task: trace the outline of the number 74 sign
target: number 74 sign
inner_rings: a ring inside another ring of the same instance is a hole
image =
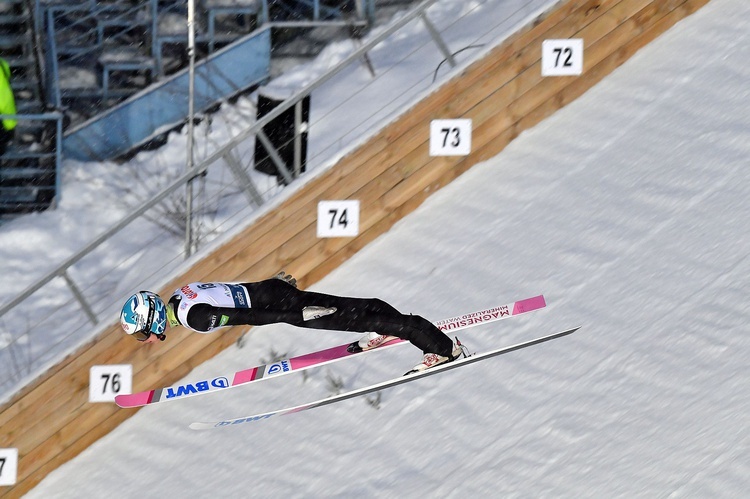
[[[360,204],[359,200],[330,200],[328,201],[319,201],[318,207],[317,234],[318,238],[349,237],[356,237],[359,233],[359,222]]]

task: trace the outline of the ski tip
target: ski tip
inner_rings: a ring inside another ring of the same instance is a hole
[[[153,392],[140,392],[142,393],[128,394],[123,394],[115,396],[115,403],[121,408],[131,408],[138,407],[146,405],[150,403],[150,397]]]
[[[571,334],[579,330],[582,326],[577,326],[575,327],[559,331],[555,333],[549,335],[542,338],[544,342],[545,341],[551,339],[563,337]]]

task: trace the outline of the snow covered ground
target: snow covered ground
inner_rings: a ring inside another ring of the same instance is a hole
[[[545,311],[462,333],[463,342],[479,351],[582,324],[575,335],[390,390],[378,400],[358,399],[307,412],[199,434],[186,428],[191,421],[241,416],[326,396],[334,379],[351,388],[401,373],[419,358],[417,350],[406,346],[321,369],[309,377],[289,376],[255,386],[146,408],[43,481],[27,497],[420,497],[744,497],[750,489],[750,341],[746,333],[750,312],[746,285],[750,267],[750,68],[750,4],[742,0],[715,0],[665,34],[577,101],[517,139],[497,157],[474,167],[314,287],[328,292],[382,297],[399,308],[434,320],[544,292],[549,304]],[[351,335],[271,326],[254,329],[245,348],[232,347],[186,377],[190,381],[256,364],[275,351],[296,354],[347,341]]]

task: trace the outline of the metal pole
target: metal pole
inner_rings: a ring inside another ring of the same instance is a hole
[[[63,131],[62,127],[63,117],[62,115],[58,115],[56,122],[55,154],[55,194],[53,207],[56,208],[60,205],[62,194],[62,172],[61,168],[62,156],[62,139]]]
[[[295,178],[299,177],[301,173],[302,151],[301,152],[302,144],[302,107],[304,100],[303,98],[302,100],[298,101],[294,107],[294,156],[293,165]]]
[[[191,172],[194,167],[193,145],[194,133],[194,95],[195,63],[195,49],[194,0],[188,0],[188,17],[187,21],[188,31],[189,78],[187,149],[187,170]],[[186,183],[186,217],[185,240],[185,253],[187,259],[192,253],[192,210],[193,198],[192,179]]]
[[[285,184],[288,185],[294,180],[287,166],[270,140],[262,129],[259,129],[256,134],[256,140],[260,141],[266,150],[270,158],[284,178]]]
[[[420,16],[432,38],[451,66],[451,67],[455,67],[457,63],[437,28],[431,22],[424,11],[421,11]]]
[[[91,322],[94,324],[98,324],[98,319],[96,315],[93,310],[85,299],[80,289],[70,277],[67,271],[63,271],[61,275],[68,285],[72,292],[75,298],[76,298]]]

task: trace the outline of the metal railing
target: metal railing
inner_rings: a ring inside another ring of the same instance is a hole
[[[410,12],[398,19],[327,72],[318,77],[303,89],[291,96],[269,113],[242,132],[231,139],[228,143],[211,154],[193,169],[179,176],[166,187],[96,238],[85,247],[67,259],[54,269],[35,281],[16,297],[0,307],[0,318],[55,278],[62,277],[94,325],[98,322],[96,317],[86,299],[78,289],[68,272],[71,267],[173,193],[182,188],[190,181],[204,174],[214,162],[231,154],[235,148],[249,137],[262,132],[262,128],[291,108],[322,85],[351,65],[360,61],[362,57],[393,34],[417,18],[429,23],[425,11],[439,0],[425,0]],[[446,45],[436,30],[430,29],[430,34],[441,51],[446,51]],[[248,193],[248,199],[257,199],[256,193]]]

